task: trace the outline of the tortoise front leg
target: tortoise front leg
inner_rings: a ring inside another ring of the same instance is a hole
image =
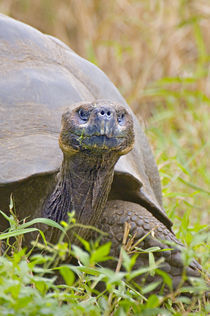
[[[174,242],[178,246],[184,247],[182,243],[177,239],[173,233],[166,228],[164,224],[159,221],[145,208],[135,203],[117,200],[112,200],[107,202],[106,206],[104,210],[100,224],[98,226],[101,230],[109,234],[103,238],[102,242],[112,241],[111,255],[115,257],[119,257],[120,250],[122,243],[125,225],[126,222],[130,224],[130,235],[134,237],[134,243],[150,232],[152,232],[137,245],[142,249],[147,249],[151,247],[158,247],[161,249],[172,248],[174,249],[154,253],[155,261],[163,257],[164,261],[161,265],[161,269],[166,272],[171,277],[174,289],[177,288],[181,281],[184,268],[179,247],[167,245],[164,241]],[[186,275],[188,276],[199,277],[201,268],[202,267],[194,260],[186,269]],[[148,253],[140,253],[136,261],[135,268],[149,265]],[[136,281],[141,284],[143,280],[149,283],[161,277],[157,276],[153,276],[149,275],[137,279]],[[111,261],[106,264],[114,270],[116,266],[116,261]],[[184,284],[190,284],[188,282]]]

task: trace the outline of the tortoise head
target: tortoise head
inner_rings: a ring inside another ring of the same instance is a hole
[[[77,152],[83,152],[95,154],[102,154],[108,152],[114,152],[120,155],[126,154],[133,148],[134,140],[134,136],[133,121],[132,117],[125,108],[117,103],[105,100],[100,100],[93,102],[85,102],[73,105],[64,112],[62,118],[62,126],[59,140],[59,144],[64,154],[71,155]]]

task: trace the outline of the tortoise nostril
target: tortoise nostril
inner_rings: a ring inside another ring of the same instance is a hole
[[[104,109],[99,109],[101,110],[97,111],[97,116],[98,114],[100,118],[101,116],[101,119],[106,119],[104,120],[111,119],[113,115],[113,111],[109,109],[103,108]]]

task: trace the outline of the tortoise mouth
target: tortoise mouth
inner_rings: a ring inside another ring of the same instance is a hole
[[[126,138],[126,136],[124,135],[108,135],[107,133],[101,134],[102,133],[98,134],[100,133],[90,134],[78,133],[74,132],[72,133],[71,131],[71,134],[75,135],[75,136],[80,138],[83,139],[81,138],[86,138],[90,139],[91,138],[98,137],[100,139],[104,139],[102,140],[106,139],[108,140],[116,138]]]
[[[82,148],[87,149],[101,149],[99,150],[106,149],[111,149],[109,150],[119,149],[126,140],[125,136],[118,135],[112,136],[104,134],[100,134],[86,135],[82,134],[78,135],[79,134],[73,134],[74,143],[74,145],[76,141],[81,150]]]
[[[70,132],[72,133],[68,133],[68,137],[63,137],[63,134],[59,139],[59,143],[61,148],[63,152],[71,154],[78,152],[87,152],[97,154],[102,154],[106,152],[118,152],[120,155],[126,153],[131,150],[132,144],[129,143],[128,137],[121,135],[110,136],[104,135],[88,135],[81,133],[74,133]]]

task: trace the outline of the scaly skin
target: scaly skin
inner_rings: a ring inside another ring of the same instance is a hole
[[[166,271],[171,278],[174,290],[178,287],[182,278],[183,270],[183,263],[182,261],[180,247],[175,247],[165,244],[164,241],[168,241],[177,244],[177,246],[184,246],[175,236],[172,232],[168,230],[164,224],[159,221],[145,208],[137,204],[131,202],[116,200],[112,200],[107,202],[98,228],[107,233],[107,236],[103,237],[102,243],[110,241],[112,242],[111,255],[115,257],[119,257],[120,249],[122,242],[126,222],[130,224],[130,235],[134,236],[134,242],[136,242],[153,229],[153,233],[148,235],[138,246],[142,249],[147,249],[151,247],[160,247],[161,249],[172,248],[174,250],[170,250],[154,253],[155,261],[163,257],[164,261],[161,265],[161,270]],[[194,260],[186,269],[187,276],[199,277],[201,268],[197,261]],[[149,265],[148,254],[139,254],[134,268],[138,268]],[[161,279],[158,275],[153,276],[149,275],[145,275],[134,279],[140,284],[146,281],[146,283]],[[108,266],[114,270],[116,267],[116,261],[109,261]],[[189,284],[189,281],[184,284]],[[161,288],[159,288],[155,290],[157,291]]]

